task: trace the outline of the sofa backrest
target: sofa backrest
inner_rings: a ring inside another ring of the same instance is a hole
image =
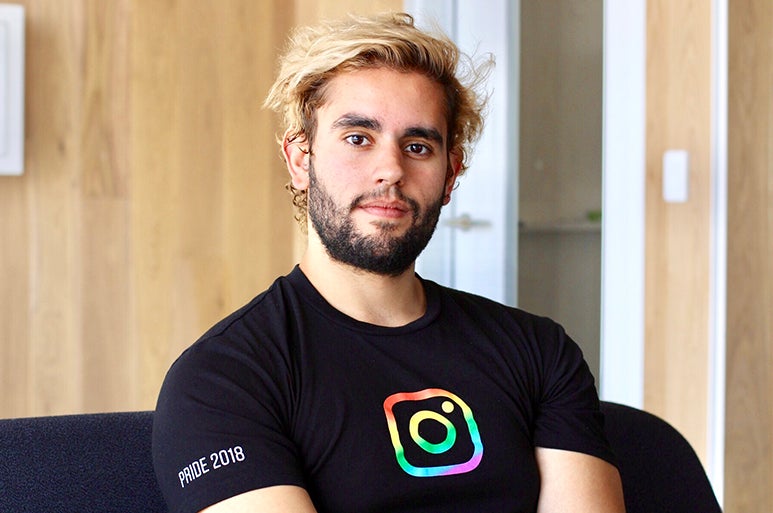
[[[151,456],[152,411],[96,414],[88,414],[0,420],[0,512],[7,513],[166,513],[166,507],[155,479]]]

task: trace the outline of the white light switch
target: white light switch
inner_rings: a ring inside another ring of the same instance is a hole
[[[667,150],[663,156],[663,198],[666,202],[677,203],[687,202],[689,194],[689,153],[685,150]]]

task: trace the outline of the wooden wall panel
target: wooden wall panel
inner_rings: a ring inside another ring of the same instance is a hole
[[[129,279],[131,241],[129,237],[131,202],[128,180],[131,172],[129,158],[130,144],[128,123],[130,106],[129,71],[129,2],[125,0],[107,2],[91,0],[83,2],[81,48],[77,57],[80,62],[81,84],[75,94],[80,97],[78,140],[79,157],[76,166],[79,184],[76,200],[80,211],[78,251],[78,295],[70,308],[78,323],[80,377],[82,386],[79,408],[89,411],[110,409],[113,404],[135,405],[136,349],[131,336],[130,318],[131,283]]]
[[[373,0],[366,2],[359,0],[295,0],[296,11],[295,18],[295,22],[299,25],[312,24],[319,20],[340,18],[345,16],[350,13],[363,15],[368,14],[392,11],[404,11],[403,0]]]
[[[276,53],[293,21],[293,11],[279,1],[205,0],[182,2],[147,0],[26,0],[26,163],[24,176],[0,178],[0,237],[4,242],[0,251],[0,280],[4,292],[0,310],[0,417],[152,408],[165,371],[179,352],[222,316],[244,303],[292,266],[295,228],[288,194],[283,189],[285,174],[273,136],[277,128],[273,116],[260,108],[275,68]]]
[[[725,504],[727,512],[773,511],[773,120],[773,4],[767,0],[730,0],[729,5],[729,35],[728,248],[726,454]]]
[[[29,378],[28,365],[30,354],[27,348],[30,338],[30,320],[28,306],[31,300],[29,270],[30,252],[30,234],[26,228],[28,224],[26,183],[14,177],[0,177],[0,260],[0,275],[2,296],[0,300],[0,404],[3,408],[0,415],[11,416],[20,416],[26,411],[28,399],[28,389],[26,385]]]
[[[27,352],[27,369],[12,372],[12,387],[27,399],[22,412],[60,413],[81,407],[80,312],[78,308],[82,268],[79,264],[81,233],[80,173],[83,70],[83,2],[37,2],[27,2],[26,94],[26,152],[25,175],[18,179],[26,189],[26,209],[24,218],[18,220],[29,234],[28,261],[25,271],[29,281],[29,300],[27,304],[14,304],[10,307],[28,320],[30,332],[26,338],[14,340],[14,350]],[[17,372],[26,376],[26,380],[15,378]]]
[[[645,408],[667,419],[685,434],[702,457],[706,457],[707,443],[706,432],[709,355],[710,216],[711,164],[711,3],[695,0],[652,0],[647,3],[647,138],[645,326]],[[685,203],[665,203],[662,196],[662,156],[667,149],[687,149],[690,157],[689,200]]]
[[[131,127],[134,201],[141,207],[132,212],[132,239],[144,242],[133,246],[135,301],[134,310],[140,358],[140,376],[154,376],[139,383],[140,399],[145,405],[155,399],[161,378],[172,360],[209,326],[265,288],[278,275],[288,272],[292,265],[292,242],[295,229],[288,195],[284,192],[285,172],[273,137],[276,130],[273,115],[261,109],[262,100],[271,84],[277,47],[284,39],[292,18],[279,3],[242,1],[222,3],[214,0],[184,3],[137,2],[132,25],[132,110]]]

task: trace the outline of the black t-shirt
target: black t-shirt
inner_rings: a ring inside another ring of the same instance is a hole
[[[239,493],[282,483],[305,487],[320,513],[375,512],[535,512],[539,490],[539,477],[534,456],[534,446],[582,452],[613,461],[605,436],[593,379],[577,346],[555,322],[423,280],[428,306],[424,317],[396,329],[356,321],[329,306],[297,267],[286,277],[279,278],[268,290],[212,328],[173,363],[160,393],[154,420],[153,451],[157,476],[171,512],[194,512]]]

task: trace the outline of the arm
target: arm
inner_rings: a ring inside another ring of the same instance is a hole
[[[625,512],[621,480],[616,467],[599,458],[577,452],[537,447],[536,457],[541,479],[540,495],[537,513],[561,513],[570,511],[574,513],[621,513]]]
[[[307,492],[302,487],[286,485],[280,485],[255,490],[238,495],[222,501],[207,508],[199,513],[250,513],[275,512],[280,513],[284,512],[299,513],[315,513],[316,511]]]

